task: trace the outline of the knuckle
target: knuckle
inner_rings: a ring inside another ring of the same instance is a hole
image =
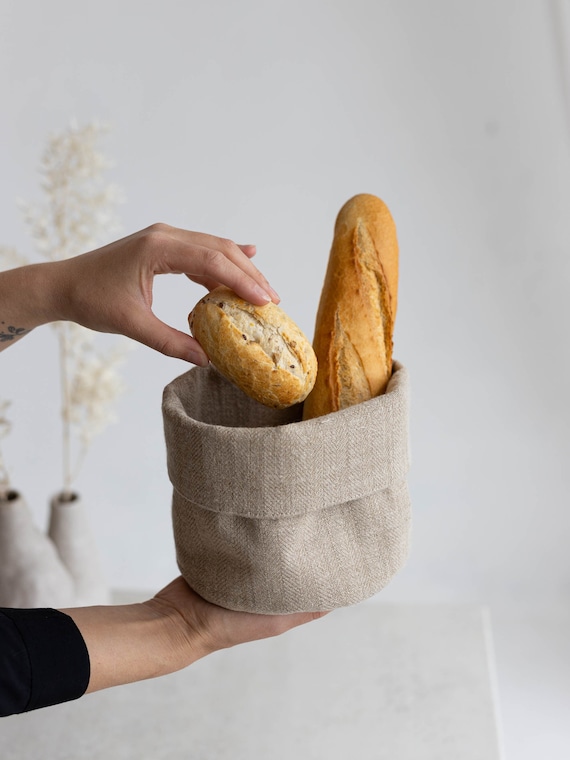
[[[161,337],[154,340],[152,347],[157,351],[164,355],[174,357],[177,353],[175,342],[171,339],[165,337]]]
[[[171,228],[170,226],[161,222],[157,222],[152,224],[147,228],[150,232],[161,233],[168,233]]]
[[[222,251],[218,249],[210,249],[206,251],[205,250],[204,255],[205,271],[217,271],[223,266],[226,261],[226,257]]]
[[[219,241],[220,248],[224,253],[228,254],[232,254],[241,253],[241,252],[238,246],[233,240],[226,238],[220,238]]]
[[[159,224],[154,224],[141,231],[139,235],[139,243],[144,251],[154,251],[164,248],[169,239],[168,230],[168,225]]]

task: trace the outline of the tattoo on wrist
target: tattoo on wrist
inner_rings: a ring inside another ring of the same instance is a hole
[[[5,323],[3,320],[0,324],[0,342],[11,341],[24,335],[31,331],[26,328],[22,327],[17,327],[10,325],[5,328]]]

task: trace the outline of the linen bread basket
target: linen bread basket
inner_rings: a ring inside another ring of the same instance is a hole
[[[320,418],[301,421],[302,404],[283,410],[270,409],[249,398],[211,367],[192,369],[168,384],[163,393],[163,413],[169,477],[173,486],[172,516],[177,560],[181,573],[191,587],[208,601],[230,609],[269,614],[330,610],[362,601],[380,591],[406,562],[410,530],[410,504],[406,479],[409,467],[408,432],[409,383],[406,368],[397,362],[385,395]]]

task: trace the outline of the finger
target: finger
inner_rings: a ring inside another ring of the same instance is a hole
[[[330,613],[327,611],[321,612],[311,612],[295,613],[279,616],[274,616],[271,622],[273,628],[272,635],[279,635],[298,626],[314,621],[323,617]]]
[[[222,284],[217,281],[207,277],[200,277],[195,275],[191,277],[192,281],[205,287],[209,291],[210,291]]]
[[[256,246],[254,245],[249,244],[247,245],[237,245],[240,249],[247,257],[251,259],[252,258],[256,255]]]
[[[204,233],[192,233],[176,228],[171,228],[171,234],[173,238],[192,247],[197,246],[210,251],[222,253],[225,257],[239,268],[250,278],[266,293],[270,296],[269,300],[273,300],[277,304],[281,299],[265,277],[250,260],[251,257],[232,241],[224,238],[220,238]],[[241,280],[245,287],[249,290],[246,280]],[[243,246],[248,249],[255,248],[255,246]],[[232,287],[229,283],[222,281],[222,283]],[[236,290],[243,298],[247,297]],[[260,303],[256,298],[253,303]],[[185,271],[186,275],[193,273]]]
[[[218,284],[226,285],[247,301],[258,305],[262,305],[274,300],[264,287],[242,266],[237,265],[231,256],[225,255],[222,251],[193,246],[191,256],[187,247],[181,243],[171,245],[164,259],[167,264],[166,271],[184,273],[193,280],[197,278],[209,280]],[[249,260],[240,252],[241,263],[245,262],[249,264]],[[164,272],[164,267],[161,263],[160,272]]]
[[[129,332],[128,336],[149,347],[167,356],[184,360],[200,366],[208,366],[209,359],[198,342],[189,335],[173,328],[160,320],[151,312],[143,312],[138,317],[132,328]]]
[[[267,292],[276,304],[281,300],[278,294],[272,287],[267,279],[251,261],[256,253],[256,247],[252,245],[244,246],[239,246],[228,240],[221,239],[221,251],[231,260],[259,283],[265,292]],[[244,253],[246,257],[244,260]]]
[[[221,283],[213,279],[206,277],[202,277],[195,275],[191,276],[192,281],[205,287],[209,291],[213,290],[214,288],[219,287]]]
[[[210,291],[222,284],[210,278],[206,277],[193,276],[192,279],[195,282],[203,286]],[[239,245],[238,247],[249,257],[247,258],[252,258],[256,253],[256,245]]]

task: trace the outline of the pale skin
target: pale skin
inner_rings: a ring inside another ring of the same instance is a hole
[[[100,332],[123,334],[166,355],[204,366],[209,362],[200,345],[189,335],[162,322],[152,313],[152,292],[154,277],[159,274],[179,273],[210,289],[223,284],[251,303],[261,305],[270,301],[279,302],[279,297],[251,260],[256,246],[236,244],[229,240],[156,223],[141,231],[96,250],[66,260],[26,266],[0,273],[0,351],[19,341],[33,329],[49,322],[63,320],[73,321]],[[179,576],[150,600],[138,604],[76,608],[62,610],[72,617],[82,634],[89,652],[91,671],[88,692],[167,674],[182,669],[210,653],[242,643],[274,636],[322,616],[320,612],[270,616],[225,610],[200,598]]]

